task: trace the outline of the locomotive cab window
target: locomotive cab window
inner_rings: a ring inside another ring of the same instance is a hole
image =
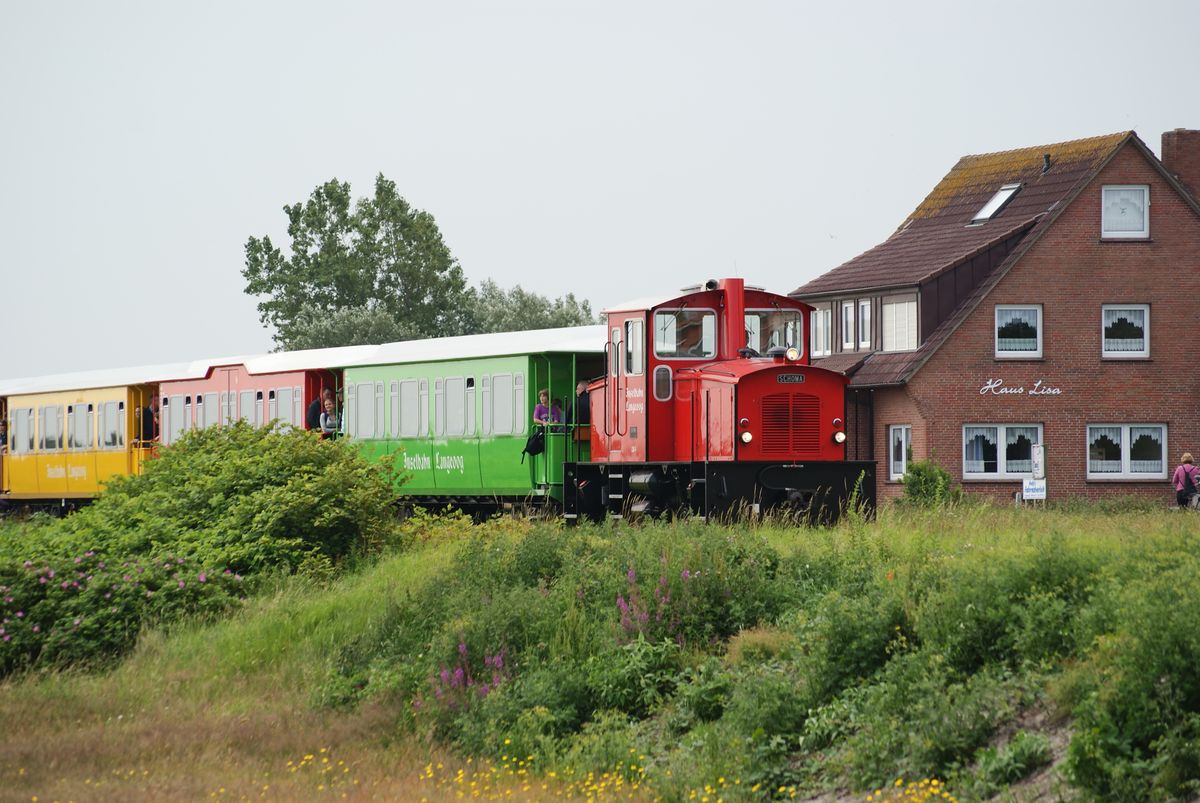
[[[780,309],[762,310],[756,309],[747,311],[745,315],[745,325],[748,347],[765,356],[770,349],[780,347],[785,349],[795,347],[803,354],[803,313],[799,310],[788,310]]]
[[[642,375],[644,368],[644,361],[645,345],[643,335],[643,320],[630,320],[625,322],[625,370],[627,375]]]
[[[675,309],[657,311],[654,318],[655,352],[657,357],[673,359],[702,359],[715,357],[716,351],[716,314],[710,310]]]

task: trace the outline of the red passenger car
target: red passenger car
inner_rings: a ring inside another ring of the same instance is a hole
[[[684,509],[705,517],[744,506],[754,511],[786,505],[828,521],[841,513],[852,498],[872,509],[875,497],[874,463],[845,461],[845,375],[812,366],[806,344],[810,307],[793,299],[744,286],[742,279],[725,279],[686,289],[683,295],[665,300],[634,302],[609,310],[606,377],[591,384],[591,461],[567,465],[566,513],[569,520],[582,515],[592,518],[641,510],[651,514]]]
[[[341,371],[325,367],[351,361],[374,346],[278,353],[213,363],[201,378],[160,382],[159,389],[161,408],[161,442],[170,445],[187,430],[244,420],[258,427],[274,420],[304,428],[309,405],[319,399],[325,387],[334,390],[340,411]]]

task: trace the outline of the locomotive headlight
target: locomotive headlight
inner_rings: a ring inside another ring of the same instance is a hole
[[[753,439],[752,433],[748,431],[743,431],[740,436],[741,441],[745,444],[751,443]]]
[[[789,347],[786,352],[786,359],[793,362],[798,360],[800,356],[799,350],[795,347]]]
[[[833,440],[838,444],[843,444],[846,440],[846,436],[845,432],[841,431],[836,431],[833,436]]]

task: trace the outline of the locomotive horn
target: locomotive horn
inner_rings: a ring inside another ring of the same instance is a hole
[[[710,291],[718,289],[719,285],[718,281],[714,279],[708,279],[704,284],[704,289]]]

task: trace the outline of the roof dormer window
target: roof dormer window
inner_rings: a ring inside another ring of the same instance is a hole
[[[1022,187],[1021,183],[1013,183],[1002,186],[996,193],[977,213],[971,221],[971,225],[978,225],[983,223],[995,216],[1006,206]]]

